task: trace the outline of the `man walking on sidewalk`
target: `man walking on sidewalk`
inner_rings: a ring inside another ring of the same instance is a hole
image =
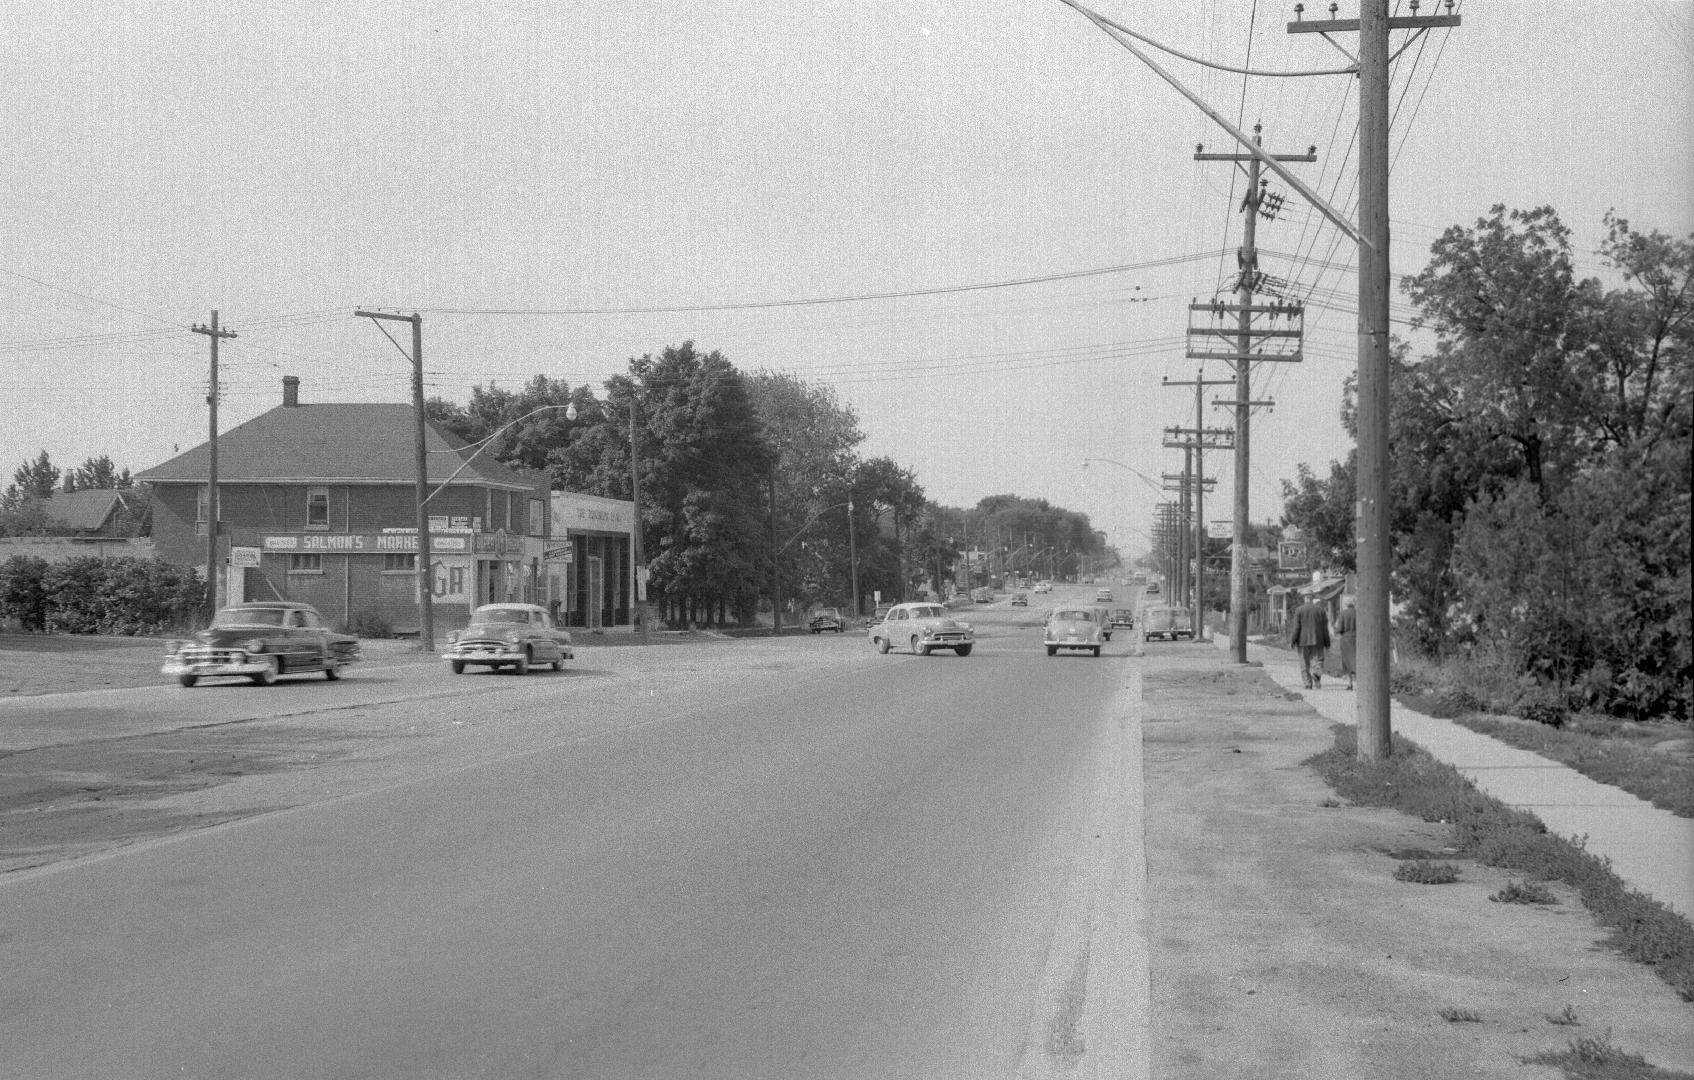
[[[1306,689],[1321,688],[1322,666],[1325,652],[1330,643],[1328,619],[1325,607],[1309,596],[1291,615],[1288,645],[1297,650],[1300,657],[1302,680]]]

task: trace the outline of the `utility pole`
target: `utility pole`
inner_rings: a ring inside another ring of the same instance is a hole
[[[1205,485],[1203,481],[1195,486],[1196,517],[1194,531],[1196,558],[1196,593],[1193,605],[1196,640],[1204,640],[1205,556],[1206,526],[1203,508],[1203,492]],[[1193,386],[1195,393],[1195,432],[1203,429],[1204,411],[1202,398],[1204,387],[1234,385],[1236,380],[1205,380],[1203,369],[1198,371],[1194,380],[1176,382],[1165,377],[1161,384],[1167,387]],[[1204,478],[1203,455],[1203,444],[1196,442],[1196,475]],[[1240,470],[1241,436],[1238,429],[1236,436],[1237,469]]]
[[[1303,5],[1296,5],[1297,22],[1288,24],[1289,33],[1358,32],[1360,181],[1357,230],[1359,234],[1358,377],[1357,606],[1358,626],[1356,716],[1359,759],[1379,762],[1392,754],[1389,697],[1390,624],[1389,616],[1391,553],[1389,530],[1390,459],[1389,454],[1390,377],[1389,358],[1390,240],[1389,196],[1390,76],[1389,34],[1392,29],[1424,30],[1461,24],[1448,1],[1446,16],[1389,16],[1389,0],[1361,0],[1359,20],[1298,21]]]
[[[1285,310],[1299,313],[1299,308],[1284,309],[1281,305],[1254,306],[1254,295],[1261,276],[1257,266],[1256,221],[1261,214],[1272,220],[1283,204],[1282,196],[1266,191],[1268,180],[1262,177],[1263,161],[1253,153],[1207,153],[1197,146],[1195,160],[1232,162],[1246,167],[1247,189],[1242,206],[1244,222],[1236,305],[1232,308],[1219,304],[1207,306],[1191,304],[1190,311],[1211,311],[1216,319],[1232,309],[1237,316],[1234,353],[1220,353],[1199,349],[1199,355],[1228,359],[1235,365],[1235,440],[1230,607],[1231,650],[1236,663],[1247,663],[1248,566],[1246,556],[1250,510],[1250,418],[1251,408],[1250,365],[1255,356],[1256,337],[1293,335],[1296,341],[1295,353],[1259,357],[1263,359],[1298,360],[1299,331],[1254,330],[1254,314],[1269,314],[1272,321]],[[1275,161],[1315,162],[1316,146],[1303,155],[1287,154],[1268,155]],[[1189,334],[1224,336],[1220,327],[1190,327]],[[1262,125],[1254,125],[1253,147],[1262,148]],[[1196,350],[1190,349],[1189,358],[1197,358]]]
[[[357,317],[410,323],[412,328],[412,394],[415,417],[414,434],[417,551],[416,558],[416,575],[420,621],[420,652],[431,653],[435,650],[433,620],[433,582],[427,501],[429,497],[427,469],[426,426],[422,358],[421,315],[416,313],[409,316],[359,310],[354,313]]]
[[[213,309],[209,326],[197,324],[191,328],[191,332],[208,336],[210,340],[210,369],[207,401],[209,408],[209,455],[207,497],[207,564],[206,599],[209,617],[218,610],[219,530],[218,422],[217,415],[219,395],[219,340],[226,338],[234,338],[238,336],[234,331],[219,328],[219,313]]]

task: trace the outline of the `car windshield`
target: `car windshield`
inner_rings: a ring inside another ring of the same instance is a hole
[[[484,607],[478,609],[473,616],[473,620],[478,622],[519,623],[529,623],[531,613],[526,609],[518,607]]]
[[[927,618],[941,618],[945,616],[945,610],[938,606],[918,606],[910,609],[910,617],[914,619]]]
[[[283,625],[285,609],[275,608],[225,608],[216,614],[212,623],[212,627],[274,627]]]
[[[1053,619],[1063,621],[1094,621],[1093,613],[1085,610],[1064,610],[1055,612]]]

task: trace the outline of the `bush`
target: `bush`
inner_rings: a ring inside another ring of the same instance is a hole
[[[360,638],[383,639],[394,637],[392,623],[377,611],[362,609],[354,615],[346,631]]]
[[[43,584],[49,565],[45,559],[33,556],[15,555],[0,564],[0,620],[16,619],[25,631],[42,631],[46,628],[47,606],[47,594]]]
[[[1525,690],[1513,707],[1513,714],[1522,719],[1533,721],[1556,729],[1561,728],[1568,722],[1570,714],[1564,695],[1551,687],[1531,686]]]
[[[40,581],[44,596],[43,630],[53,633],[82,634],[145,635],[192,627],[198,623],[204,596],[204,584],[193,569],[178,567],[156,559],[89,556],[49,565]]]

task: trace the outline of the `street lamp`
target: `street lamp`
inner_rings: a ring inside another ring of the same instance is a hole
[[[1140,471],[1124,463],[1114,459],[1094,457],[1082,458],[1082,467],[1086,468],[1089,463],[1098,461],[1115,465],[1132,473],[1155,491],[1163,494],[1164,488]]]

